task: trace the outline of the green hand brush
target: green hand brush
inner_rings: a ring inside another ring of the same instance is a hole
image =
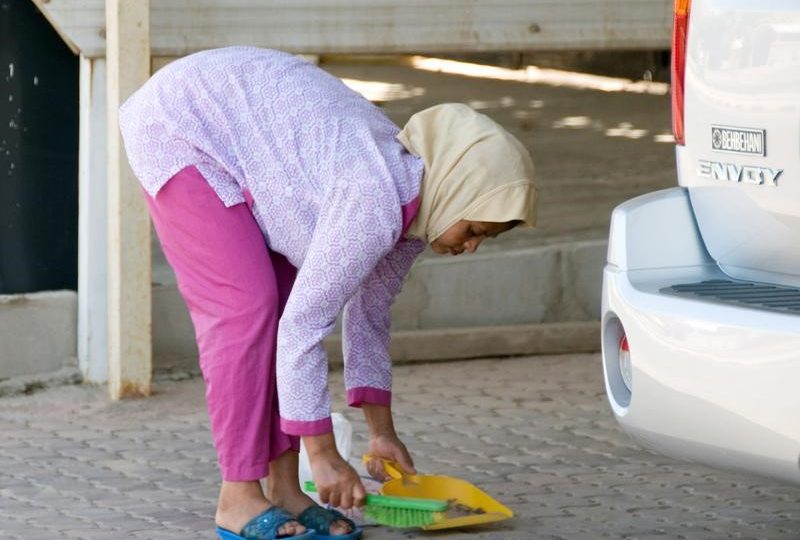
[[[436,522],[444,518],[449,505],[446,501],[437,500],[367,494],[365,504],[363,508],[364,515],[377,523],[390,527],[401,528],[423,527]],[[305,492],[316,492],[316,487],[313,482],[309,481],[304,484]]]

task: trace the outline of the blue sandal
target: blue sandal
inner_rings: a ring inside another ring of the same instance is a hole
[[[278,507],[273,506],[257,516],[247,523],[239,534],[233,532],[218,526],[216,528],[216,533],[220,540],[273,540],[281,538],[296,540],[310,540],[316,537],[314,530],[307,527],[306,532],[294,536],[288,535],[278,535],[278,530],[286,523],[299,520],[283,509]]]
[[[296,520],[307,528],[317,531],[316,540],[357,540],[361,538],[363,534],[363,529],[356,526],[354,522],[335,509],[326,509],[316,505],[313,505],[297,516]],[[330,526],[335,522],[340,520],[345,521],[352,528],[350,533],[339,535],[330,535]]]

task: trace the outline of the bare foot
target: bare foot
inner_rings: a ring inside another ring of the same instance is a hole
[[[268,489],[268,495],[269,499],[272,503],[285,509],[289,512],[296,516],[311,506],[316,506],[316,503],[298,488],[297,490],[282,489]],[[330,524],[329,535],[334,536],[347,534],[351,532],[351,527],[346,521],[338,520]]]
[[[300,489],[298,474],[298,453],[293,451],[287,451],[270,463],[270,475],[267,481],[267,487],[265,491],[269,500],[274,504],[281,507],[296,516],[316,503]],[[338,520],[330,524],[329,535],[333,536],[349,534],[351,527],[346,521]]]
[[[248,522],[272,506],[270,502],[264,496],[258,481],[246,482],[227,482],[223,481],[220,493],[218,506],[215,518],[216,525],[238,534]],[[306,530],[304,526],[295,521],[290,521],[281,526],[278,531],[279,535],[291,536],[301,534]]]

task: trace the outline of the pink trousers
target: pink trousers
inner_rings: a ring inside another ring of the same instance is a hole
[[[247,203],[226,207],[194,166],[184,169],[171,178],[155,197],[146,196],[152,220],[167,259],[175,272],[179,290],[187,305],[195,330],[200,365],[205,383],[208,412],[222,477],[226,481],[244,481],[260,479],[268,475],[269,463],[289,449],[298,450],[299,440],[280,431],[276,384],[276,340],[278,323],[297,271],[283,256],[269,250]]]

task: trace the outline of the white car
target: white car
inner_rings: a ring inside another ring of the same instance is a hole
[[[673,46],[673,126],[676,140],[678,187],[637,197],[617,207],[612,216],[607,264],[603,276],[602,350],[606,389],[613,413],[624,430],[647,446],[676,457],[800,483],[800,0],[676,0]]]

